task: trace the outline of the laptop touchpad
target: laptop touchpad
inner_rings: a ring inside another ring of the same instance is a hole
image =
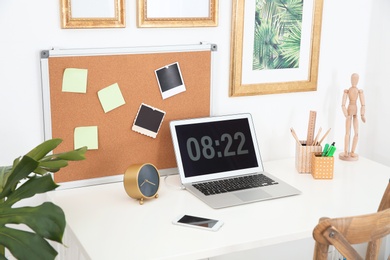
[[[233,194],[236,196],[241,200],[244,201],[251,201],[263,199],[270,198],[271,196],[270,194],[262,190],[247,190],[249,191],[245,191]]]

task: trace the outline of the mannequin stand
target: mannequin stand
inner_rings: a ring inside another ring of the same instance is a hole
[[[358,154],[354,153],[354,155],[352,156],[349,154],[347,154],[343,152],[344,153],[340,153],[339,155],[339,159],[346,161],[357,161],[359,158]]]

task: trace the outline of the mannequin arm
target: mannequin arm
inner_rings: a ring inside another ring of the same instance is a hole
[[[366,123],[365,112],[365,99],[364,95],[363,90],[359,90],[359,98],[361,105],[361,118],[362,122]]]
[[[346,118],[347,116],[348,118],[348,114],[347,110],[346,105],[348,94],[348,90],[344,90],[344,92],[342,100],[342,110]]]

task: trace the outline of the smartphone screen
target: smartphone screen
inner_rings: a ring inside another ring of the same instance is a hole
[[[218,222],[218,220],[204,218],[193,216],[187,215],[185,215],[179,219],[178,222],[179,223],[192,225],[200,227],[209,228],[213,228]]]

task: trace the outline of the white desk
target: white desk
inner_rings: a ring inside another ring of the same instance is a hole
[[[311,237],[313,229],[319,218],[324,216],[333,217],[371,213],[376,211],[390,176],[390,168],[362,157],[356,162],[346,162],[335,158],[334,180],[314,180],[310,174],[300,174],[295,170],[294,159],[265,162],[265,170],[286,181],[302,191],[301,195],[216,210],[212,209],[185,190],[178,190],[179,180],[177,175],[169,177],[166,184],[163,177],[158,199],[146,201],[142,206],[126,195],[122,182],[67,190],[52,191],[48,197],[65,211],[68,228],[77,241],[74,241],[87,256],[94,260],[105,259],[199,259]],[[177,215],[183,213],[224,220],[225,224],[218,232],[205,231],[171,224],[171,220]]]

